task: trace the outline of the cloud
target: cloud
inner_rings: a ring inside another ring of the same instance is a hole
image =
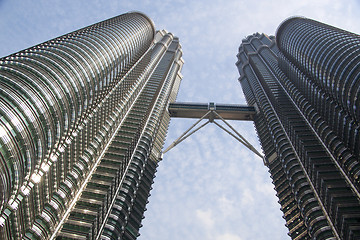
[[[210,229],[213,228],[215,223],[214,218],[212,215],[212,211],[210,210],[202,210],[198,209],[197,211],[196,209],[196,216],[197,218],[200,222],[206,229]]]
[[[241,205],[250,205],[254,204],[254,198],[251,190],[249,189],[244,189],[241,198]]]
[[[230,233],[226,233],[224,234],[223,234],[217,237],[216,240],[241,240],[243,239],[238,236]]]
[[[235,201],[228,198],[229,197],[223,196],[219,198],[217,202],[217,205],[223,216],[227,217],[234,213],[235,207]]]

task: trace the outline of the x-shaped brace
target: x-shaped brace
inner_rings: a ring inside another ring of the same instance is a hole
[[[257,151],[241,134],[237,131],[222,117],[214,110],[210,110],[205,114],[196,122],[189,128],[178,138],[171,144],[162,152],[162,155],[169,151],[170,150],[190,136],[205,126],[209,123],[213,123],[233,137],[258,156],[263,159],[265,157]],[[223,126],[218,123],[214,121],[214,116],[216,116],[229,127],[232,131],[232,132]],[[206,118],[207,117],[210,119],[196,128],[195,128],[202,120]]]

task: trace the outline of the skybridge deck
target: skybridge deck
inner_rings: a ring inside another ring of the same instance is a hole
[[[197,118],[197,119],[201,118],[209,112],[209,111],[214,110],[218,114],[225,120],[245,120],[252,121],[256,112],[254,107],[250,106],[234,104],[216,104],[211,102],[209,103],[193,103],[177,102],[175,103],[170,103],[168,109],[171,117],[184,118]],[[204,118],[209,119],[220,119],[216,114],[209,114]]]

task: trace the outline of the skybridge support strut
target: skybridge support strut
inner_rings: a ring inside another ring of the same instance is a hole
[[[161,153],[164,154],[180,143],[187,138],[205,126],[209,123],[213,123],[233,137],[258,156],[263,159],[263,155],[256,150],[239,132],[235,130],[227,120],[244,120],[251,121],[256,113],[255,108],[250,106],[211,103],[207,104],[197,103],[171,103],[168,109],[171,117],[190,118],[197,118],[199,119],[178,138]],[[221,125],[214,120],[219,118],[230,130]],[[208,121],[195,128],[203,119],[208,119]]]

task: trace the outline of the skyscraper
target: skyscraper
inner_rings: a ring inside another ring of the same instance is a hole
[[[99,239],[136,239],[157,166],[157,160],[161,150],[170,118],[166,108],[169,103],[175,100],[182,76],[180,72],[183,64],[181,46],[178,39],[166,31],[156,31],[153,22],[142,13],[127,13],[59,37],[0,59],[0,239]]]
[[[289,232],[292,239],[360,239],[360,202],[359,184],[360,166],[359,161],[360,139],[359,132],[360,102],[360,36],[310,19],[294,17],[283,22],[279,27],[275,37],[257,33],[249,36],[243,40],[239,49],[237,65],[240,75],[239,80],[249,105],[255,106],[257,113],[254,122],[266,158],[265,162],[270,171]]]

